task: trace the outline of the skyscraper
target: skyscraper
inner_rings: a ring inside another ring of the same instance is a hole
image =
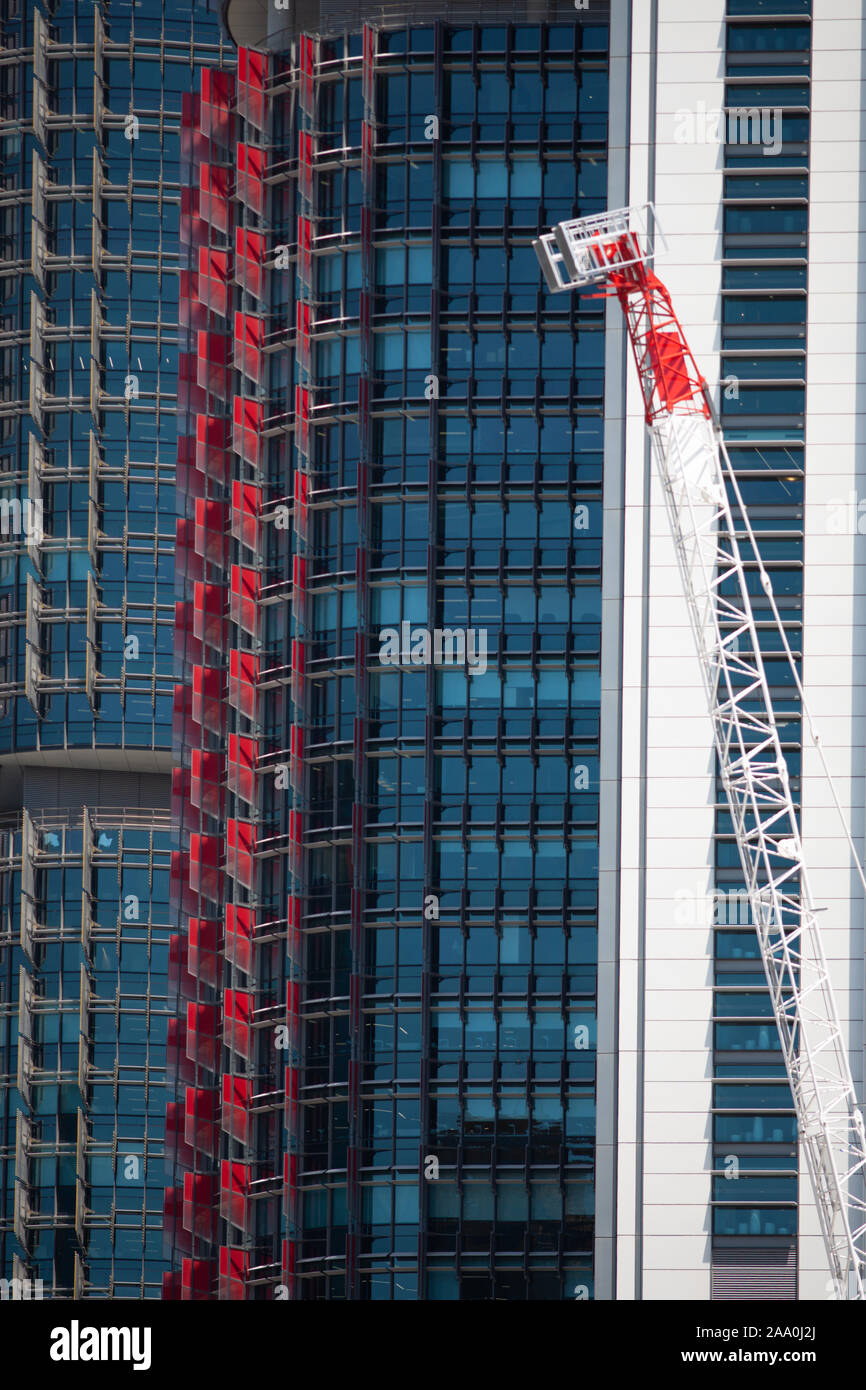
[[[2,810],[0,981],[2,1104],[0,1119],[0,1273],[47,1297],[148,1297],[158,1293],[163,1267],[161,1216],[169,918],[171,721],[178,316],[179,134],[182,94],[192,90],[197,63],[220,64],[222,47],[216,22],[181,0],[9,2],[2,19],[0,142],[3,163],[2,378],[0,441],[2,496],[0,791]]]
[[[180,441],[179,562],[189,586],[180,613],[174,788],[182,835],[174,866],[181,1007],[171,1044],[181,1090],[169,1116],[177,1167],[165,1201],[176,1253],[167,1296],[254,1299],[813,1299],[827,1296],[827,1270],[812,1197],[799,1178],[796,1125],[722,788],[684,598],[619,310],[595,295],[552,296],[540,278],[531,239],[561,219],[652,200],[668,240],[658,264],[720,410],[737,475],[849,814],[863,817],[861,686],[856,424],[839,423],[858,387],[859,301],[838,283],[857,263],[862,215],[846,194],[861,138],[837,106],[856,111],[861,75],[857,8],[813,18],[808,0],[715,0],[697,13],[682,3],[412,7],[300,5],[284,10],[230,0],[223,16],[239,48],[237,81],[207,76],[190,134],[188,310],[198,386]],[[773,692],[858,1085],[862,1087],[862,908],[784,664],[766,651]]]
[[[531,242],[542,220],[605,207],[608,25],[604,11],[547,10],[546,23],[479,22],[479,12],[458,5],[454,23],[341,30],[323,23],[271,57],[241,48],[236,90],[203,86],[190,228],[201,403],[187,432],[185,658],[176,777],[184,818],[179,895],[188,911],[186,1009],[178,1051],[186,1125],[168,1212],[177,1218],[175,1296],[403,1299],[592,1297],[602,440],[603,303],[552,299],[542,290]]]

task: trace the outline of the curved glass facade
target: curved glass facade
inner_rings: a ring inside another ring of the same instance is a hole
[[[178,346],[179,133],[182,96],[194,83],[195,62],[220,60],[215,19],[196,13],[189,2],[110,0],[98,5],[59,0],[51,5],[14,4],[6,9],[0,142],[7,194],[1,215],[5,263],[0,279],[3,320],[0,533],[0,603],[5,614],[0,669],[0,755],[63,749],[129,749],[128,766],[137,766],[135,750],[169,749],[170,723]]]
[[[50,1297],[149,1297],[158,1291],[164,1264],[160,1231],[165,1117],[171,690],[174,601],[176,411],[186,389],[178,353],[181,108],[199,63],[221,61],[221,42],[214,17],[194,14],[189,0],[9,1],[1,20],[0,153],[3,166],[0,386],[0,806],[5,817],[0,864],[0,1036],[3,1107],[0,1126],[0,1273]]]
[[[24,814],[0,829],[0,927],[4,1096],[0,1231],[4,1277],[24,1279],[45,1298],[142,1298],[158,1296],[163,1267],[162,1228],[163,1149],[165,1124],[165,1053],[168,1009],[170,813],[85,810]]]
[[[195,989],[176,1050],[190,1127],[167,1202],[178,1214],[170,1296],[374,1300],[591,1299],[593,1274],[604,303],[590,296],[552,298],[542,286],[531,240],[552,222],[606,207],[608,73],[605,10],[558,22],[368,29],[345,39],[302,39],[266,67],[263,55],[241,49],[236,94],[202,96],[198,220],[191,233],[210,395],[186,433],[202,444],[181,509],[195,585],[184,612],[177,757],[184,830],[177,885]],[[233,254],[227,293],[214,288]],[[207,969],[201,953],[206,927],[213,946]]]

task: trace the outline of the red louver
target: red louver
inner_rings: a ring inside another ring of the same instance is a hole
[[[194,1236],[211,1242],[216,1239],[217,1227],[217,1218],[214,1205],[217,1189],[216,1178],[211,1174],[185,1173],[183,1185],[183,1227]]]
[[[252,944],[254,917],[251,909],[233,904],[226,904],[225,938],[225,958],[245,972],[250,972],[252,961]]]
[[[212,1286],[216,1273],[216,1266],[214,1261],[183,1259],[181,1270],[181,1299],[186,1300],[209,1300],[211,1296]]]
[[[189,883],[192,891],[218,902],[220,890],[220,859],[223,843],[220,837],[193,833],[190,838],[189,859]]]
[[[190,800],[192,805],[203,811],[208,815],[219,818],[222,812],[224,798],[222,785],[223,765],[222,755],[216,751],[192,748],[191,754]]]
[[[246,1297],[246,1282],[249,1264],[249,1255],[244,1251],[235,1247],[222,1246],[219,1252],[219,1298],[223,1301],[243,1301]]]
[[[213,1157],[216,1152],[220,1114],[219,1092],[216,1090],[188,1087],[185,1093],[184,1112],[184,1134],[186,1143],[198,1151]]]
[[[266,54],[240,46],[238,50],[236,103],[238,112],[246,122],[263,131],[265,127],[265,87],[268,65],[268,60]]]
[[[197,294],[202,306],[223,317],[226,315],[228,306],[228,283],[232,273],[231,257],[227,251],[205,246],[199,246],[198,252]],[[205,327],[207,322],[203,322],[189,325],[193,327]]]
[[[198,166],[199,186],[199,216],[217,231],[227,233],[230,225],[230,206],[231,172],[228,167],[210,163],[203,163]]]
[[[266,252],[266,244],[263,235],[257,232],[237,227],[235,235],[235,261],[234,274],[237,285],[260,300],[264,297],[264,272]]]
[[[219,1006],[214,1004],[188,1003],[187,1008],[187,1024],[186,1051],[189,1059],[213,1071],[217,1066],[220,1043],[221,1020]]]
[[[221,1127],[233,1140],[245,1145],[249,1141],[250,1125],[250,1109],[252,1086],[248,1077],[224,1074],[222,1080]]]
[[[218,982],[220,955],[220,922],[216,919],[208,919],[197,917],[191,917],[188,922],[188,967],[190,974],[202,983],[215,988]]]
[[[232,649],[229,653],[228,703],[241,714],[253,721],[256,717],[256,691],[259,669],[259,658],[251,653]]]

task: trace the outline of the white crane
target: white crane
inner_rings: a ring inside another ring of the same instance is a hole
[[[551,291],[569,291],[599,284],[616,294],[624,312],[645,403],[652,450],[661,479],[711,714],[720,775],[725,789],[784,1058],[837,1298],[866,1300],[866,1139],[810,890],[797,817],[775,716],[739,538],[755,558],[764,608],[773,616],[772,649],[786,654],[806,714],[802,684],[705,383],[696,366],[666,289],[652,270],[654,214],[649,204],[561,223],[532,243]],[[844,829],[864,887],[866,882],[847,824]],[[731,506],[737,507],[741,520],[738,535]]]

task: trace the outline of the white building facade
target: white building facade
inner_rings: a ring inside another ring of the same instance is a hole
[[[807,1173],[797,1151],[796,1124],[722,790],[716,780],[711,727],[659,481],[651,474],[642,400],[617,303],[608,304],[606,435],[600,926],[599,1127],[596,1297],[621,1300],[826,1299],[833,1295]],[[802,653],[806,696],[858,847],[863,845],[864,751],[864,499],[862,225],[863,5],[839,0],[813,14],[808,0],[766,5],[756,1],[612,0],[609,207],[653,202],[668,244],[656,260],[701,371],[714,391],[729,448],[793,650]],[[808,863],[858,1094],[863,1083],[863,901],[843,833],[796,697],[767,660]]]

